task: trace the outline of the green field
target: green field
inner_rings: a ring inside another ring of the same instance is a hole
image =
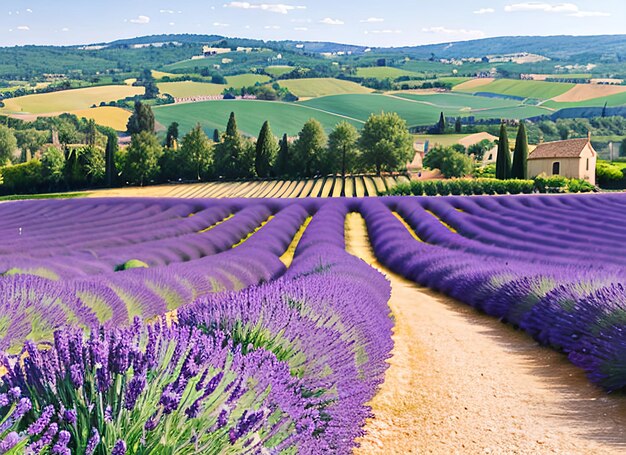
[[[272,79],[266,75],[252,74],[240,74],[242,75],[230,76],[227,77],[227,86],[230,87],[237,88],[248,87],[256,85],[257,83],[264,84],[270,81]]]
[[[227,88],[231,87],[237,89],[245,87],[253,86],[258,83],[263,84],[268,82],[272,79],[266,75],[246,74],[227,77],[227,85],[190,81],[172,82],[163,82],[157,84],[161,93],[166,93],[176,98],[180,98],[200,96],[207,96],[220,95]]]
[[[103,86],[32,95],[4,100],[5,108],[0,109],[0,112],[23,113],[39,114],[48,113],[65,112],[90,108],[93,104],[98,105],[102,102],[107,102],[114,101],[128,97],[143,94],[145,89],[142,87],[135,87],[123,85],[112,85],[110,86]]]
[[[603,107],[606,103],[608,107],[626,106],[626,92],[618,94],[596,98],[589,100],[573,102],[562,102],[548,101],[543,104],[544,106],[556,109],[584,107]]]
[[[513,101],[473,96],[462,96],[458,99],[456,94],[414,95],[395,96],[371,94],[369,95],[342,95],[326,97],[311,100],[301,103],[307,106],[365,121],[372,113],[389,112],[396,112],[407,121],[409,126],[427,125],[436,123],[442,110],[448,116],[473,116],[478,119],[507,118],[527,118],[550,113],[550,111],[539,107],[522,105]]]
[[[282,80],[278,83],[283,87],[287,88],[292,93],[300,98],[314,98],[324,96],[344,94],[362,94],[371,93],[372,90],[353,82],[330,78],[310,78],[306,79]]]
[[[472,93],[481,92],[499,94],[527,98],[540,99],[547,100],[563,94],[574,87],[575,84],[567,83],[561,83],[538,81],[503,79],[498,79],[488,84],[478,87],[469,91]]]
[[[349,120],[335,114],[322,112],[300,104],[276,102],[237,100],[220,100],[195,103],[162,106],[154,109],[156,120],[165,127],[174,122],[179,122],[181,134],[184,134],[193,128],[198,122],[211,137],[214,129],[225,130],[230,112],[235,112],[239,129],[248,136],[256,137],[259,132],[264,121],[269,120],[275,135],[281,135],[285,133],[293,137],[301,130],[304,123],[311,118],[318,119],[328,132],[338,123],[343,120],[348,120],[357,127],[362,124],[357,120]]]
[[[279,77],[290,72],[294,69],[294,67],[286,65],[276,65],[272,66],[269,66],[264,69],[266,73],[274,77]]]
[[[440,77],[442,78],[438,78],[438,81],[446,83],[449,83],[454,87],[461,84],[466,82],[472,79],[473,78],[465,77]]]
[[[391,67],[362,67],[357,69],[357,77],[379,79],[381,80],[386,79],[390,79],[394,80],[400,77],[406,76],[411,77],[418,77],[423,75],[418,73],[397,68]]]

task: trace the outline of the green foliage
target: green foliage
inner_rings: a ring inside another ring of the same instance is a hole
[[[225,177],[230,179],[237,178],[245,178],[253,176],[254,156],[254,149],[251,143],[242,137],[238,130],[234,112],[231,112],[226,131],[222,138],[222,141],[216,146],[214,158],[215,162],[215,173],[219,176]]]
[[[43,180],[49,184],[50,188],[58,188],[64,180],[65,156],[62,151],[55,147],[48,147],[43,153],[41,159]]]
[[[198,180],[208,177],[213,161],[213,145],[199,124],[184,137],[181,142],[180,157],[182,164],[183,177],[187,179],[194,179]]]
[[[30,194],[39,192],[42,188],[42,163],[38,160],[34,159],[28,162],[16,165],[1,167],[0,171],[2,183],[1,188],[3,193],[8,194]]]
[[[29,161],[39,149],[40,147],[48,141],[50,134],[46,131],[40,131],[33,128],[16,130],[15,135],[18,147],[22,150],[21,162]]]
[[[117,175],[116,162],[115,158],[118,152],[118,139],[116,131],[108,131],[106,135],[107,139],[105,151],[105,183],[107,187],[112,187],[115,183]]]
[[[372,114],[364,125],[359,142],[359,146],[362,152],[362,158],[367,167],[374,169],[379,176],[382,171],[394,171],[403,169],[412,159],[414,154],[412,138],[408,131],[406,122],[397,113],[383,113],[378,115]]]
[[[445,177],[449,178],[458,177],[463,177],[471,173],[473,169],[473,162],[470,157],[457,151],[452,147],[436,146],[426,154],[423,165],[427,168],[434,169],[439,169]]]
[[[142,261],[136,259],[132,259],[122,264],[120,264],[115,267],[115,271],[124,271],[137,268],[149,268],[148,264]]]
[[[483,139],[483,140],[475,144],[470,145],[467,150],[467,153],[474,156],[477,161],[481,161],[484,157],[485,153],[493,149],[495,144],[491,141],[487,139]],[[494,168],[494,176],[495,174],[495,166]]]
[[[496,167],[495,163],[491,163],[487,165],[475,168],[473,176],[476,178],[494,178],[495,180],[495,171]]]
[[[596,165],[596,178],[599,184],[604,184],[609,182],[623,179],[624,175],[622,171],[619,167],[605,161],[598,161]]]
[[[159,159],[164,152],[155,135],[147,131],[143,131],[132,136],[131,143],[126,152],[125,160],[124,175],[128,182],[143,186],[149,180],[155,178],[159,171]]]
[[[179,122],[172,122],[169,126],[167,131],[166,138],[166,147],[172,149],[170,148],[175,148],[177,142],[179,137]]]
[[[502,180],[508,180],[511,176],[511,160],[509,144],[507,132],[505,124],[503,122],[500,127],[500,132],[498,144],[498,148],[496,166],[496,178]]]
[[[272,132],[268,120],[263,125],[259,134],[256,145],[255,162],[255,171],[257,176],[263,178],[267,178],[271,176],[274,162],[278,152],[278,144]]]
[[[396,187],[389,192],[390,195],[427,195],[431,196],[438,195],[472,195],[495,194],[513,194],[532,193],[534,185],[533,181],[525,180],[513,180],[503,181],[495,179],[453,179],[451,180],[415,181],[409,184]]]
[[[323,169],[323,159],[327,143],[327,138],[321,123],[314,119],[309,119],[304,125],[294,145],[294,166],[296,174],[305,177],[312,177],[321,173]]]
[[[3,125],[0,125],[0,165],[5,165],[11,158],[18,147],[17,140],[12,130],[7,127]]]
[[[293,170],[293,166],[292,148],[289,143],[287,134],[284,134],[282,139],[279,142],[279,149],[277,157],[274,166],[274,173],[276,176],[283,177],[289,176]]]
[[[340,122],[330,134],[328,140],[328,149],[326,158],[328,171],[333,174],[340,173],[343,177],[347,173],[354,172],[360,159],[358,145],[359,134],[355,127],[347,122]]]
[[[528,141],[524,122],[520,122],[519,130],[517,135],[512,164],[511,175],[512,179],[527,179],[528,175],[527,165],[528,153]]]
[[[153,133],[155,129],[155,119],[154,114],[150,106],[139,101],[137,101],[134,106],[134,111],[127,123],[127,133],[133,135],[146,131],[145,132]]]
[[[438,123],[436,128],[439,135],[440,134],[445,134],[446,128],[446,122],[445,117],[443,112],[441,112],[440,115]]]

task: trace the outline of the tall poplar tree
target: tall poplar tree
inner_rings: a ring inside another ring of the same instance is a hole
[[[520,122],[520,124],[517,135],[513,158],[511,177],[514,179],[527,179],[528,177],[527,165],[528,153],[528,141],[524,122]]]
[[[255,164],[255,171],[258,177],[267,178],[271,176],[272,172],[272,166],[276,158],[278,150],[278,145],[274,136],[272,133],[269,122],[265,121],[259,134],[256,145]]]
[[[498,145],[496,167],[496,179],[506,180],[511,178],[511,158],[510,154],[508,137],[505,123],[502,123],[500,129],[499,141]]]

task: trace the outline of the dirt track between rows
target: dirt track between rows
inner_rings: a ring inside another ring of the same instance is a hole
[[[582,372],[571,365],[563,355],[539,346],[528,336],[449,298],[416,285],[384,269],[374,258],[362,216],[350,214],[347,224],[347,250],[383,271],[390,279],[393,289],[390,305],[396,324],[394,331],[394,348],[385,382],[371,404],[375,417],[367,422],[365,436],[355,454],[402,454],[409,453],[464,454],[591,454],[626,453],[626,397],[609,396],[589,383]]]

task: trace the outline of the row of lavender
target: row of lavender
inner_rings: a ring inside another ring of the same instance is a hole
[[[244,233],[230,220],[202,233],[207,243],[224,243],[214,254],[197,259],[114,273],[108,272],[89,277],[89,287],[104,308],[111,308],[109,297],[145,303],[138,313],[145,317],[166,312],[167,308],[158,292],[146,293],[147,283],[157,283],[169,293],[179,293],[177,321],[168,325],[166,318],[145,325],[139,318],[127,329],[128,312],[109,321],[109,328],[93,329],[89,335],[77,326],[56,330],[52,346],[40,346],[27,341],[23,354],[4,358],[6,371],[0,392],[0,453],[173,453],[350,453],[368,412],[366,405],[383,378],[391,345],[391,322],[386,304],[391,289],[381,274],[344,252],[343,223],[348,207],[343,204],[304,203],[295,205],[269,202],[245,204],[232,209],[240,219],[250,214],[254,220],[245,231],[249,234],[272,214],[272,219],[239,246]],[[0,278],[0,283],[32,280],[10,298],[11,305],[19,301],[28,312],[37,301],[38,287],[26,295],[24,290],[39,279],[53,294],[45,311],[67,311],[67,302],[77,296],[75,307],[79,307],[81,294],[61,295],[56,287],[66,288],[86,279],[50,280],[21,273]],[[237,278],[237,287],[267,281],[271,283],[234,292],[216,293],[207,275],[216,271]],[[313,220],[301,240],[289,271],[279,259],[306,218],[314,213]],[[80,325],[98,322],[84,317]],[[60,317],[50,327],[69,319]]]
[[[626,260],[623,253],[626,236],[623,226],[626,221],[626,198],[622,195],[586,196],[474,198],[393,198],[363,202],[362,210],[377,257],[391,269],[418,283],[440,291],[525,330],[540,342],[565,352],[572,362],[586,371],[591,381],[611,391],[626,388]],[[418,242],[392,211],[401,216],[419,238]]]

